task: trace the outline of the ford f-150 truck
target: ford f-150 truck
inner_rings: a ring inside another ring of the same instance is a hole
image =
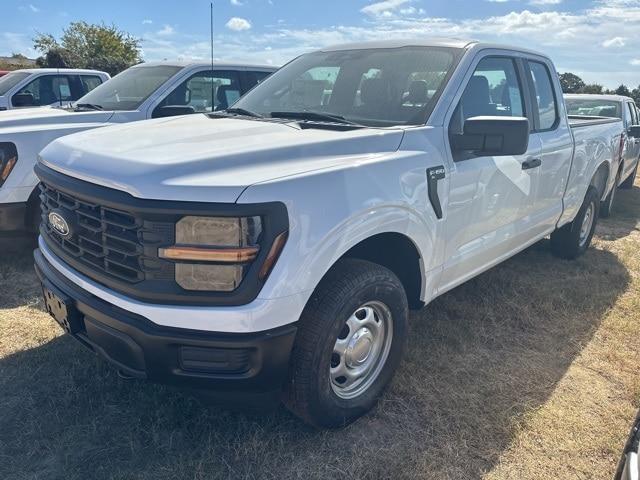
[[[382,41],[339,46],[300,56],[262,82],[226,111],[149,121],[79,133],[56,140],[44,149],[35,170],[41,180],[42,222],[35,260],[48,311],[74,338],[115,365],[124,375],[204,390],[232,399],[284,400],[289,409],[314,426],[341,426],[370,410],[400,364],[408,334],[408,309],[419,307],[549,235],[552,253],[569,260],[583,254],[591,242],[601,201],[612,189],[619,153],[620,119],[581,119],[574,127],[567,117],[556,71],[548,56],[512,47],[454,40]]]
[[[570,119],[605,117],[621,119],[623,128],[621,142],[622,153],[616,174],[616,185],[624,189],[629,189],[633,187],[640,162],[640,120],[638,110],[634,100],[630,97],[615,95],[576,94],[568,94],[564,96],[568,114]],[[613,188],[601,207],[601,215],[606,217],[610,214],[617,189]]]
[[[141,64],[130,68],[95,89],[67,108],[46,108],[10,111],[0,114],[0,234],[35,232],[39,223],[39,191],[35,188],[38,182],[33,170],[38,154],[49,142],[64,135],[114,124],[125,123],[146,119],[223,109],[275,70],[275,67],[243,64],[216,64],[212,76],[211,65],[205,63],[162,62]]]

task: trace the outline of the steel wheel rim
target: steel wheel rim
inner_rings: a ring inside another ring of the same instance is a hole
[[[356,309],[346,321],[334,345],[329,368],[329,379],[333,392],[339,397],[345,399],[353,399],[363,394],[377,379],[385,364],[391,347],[393,330],[393,320],[389,308],[383,303],[376,301],[372,301],[364,304]]]
[[[588,238],[593,224],[595,219],[594,216],[595,209],[593,203],[590,203],[585,213],[581,227],[579,240],[580,242],[580,246],[583,246],[586,242]]]

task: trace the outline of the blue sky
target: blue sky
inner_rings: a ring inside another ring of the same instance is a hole
[[[573,71],[589,82],[599,82],[611,88],[623,83],[634,87],[640,85],[640,0],[306,0],[215,0],[216,59],[280,64],[301,53],[330,44],[398,37],[445,36],[503,42],[538,49],[551,55],[560,71]],[[59,34],[71,20],[112,23],[142,39],[143,56],[147,60],[159,60],[167,58],[207,59],[209,54],[209,0],[162,1],[140,0],[118,0],[81,2],[68,0],[2,0],[3,21],[0,33],[0,55],[18,52],[34,57],[31,40],[37,32]]]

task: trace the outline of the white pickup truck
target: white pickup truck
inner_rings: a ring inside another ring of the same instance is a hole
[[[67,105],[77,100],[101,84],[110,79],[110,74],[101,71],[81,69],[67,69],[36,68],[16,70],[0,77],[0,111],[54,105]]]
[[[95,89],[67,108],[46,108],[11,111],[0,113],[0,235],[29,232],[35,232],[39,223],[39,191],[35,188],[38,182],[33,170],[39,152],[51,141],[69,134],[114,124],[127,123],[139,120],[223,109],[274,71],[276,67],[241,64],[216,64],[212,76],[211,65],[205,63],[161,62],[141,64],[130,68]]]
[[[640,112],[633,99],[629,97],[616,95],[574,94],[566,94],[564,98],[569,118],[574,120],[603,118],[616,118],[621,120],[623,129],[621,139],[621,146],[622,150],[620,162],[617,170],[615,184],[621,188],[628,189],[633,188],[640,161]],[[616,191],[614,187],[601,206],[601,216],[608,216],[612,209]]]
[[[417,308],[551,234],[551,252],[562,258],[575,259],[589,247],[601,202],[612,188],[619,155],[620,119],[579,120],[575,128],[568,121],[556,70],[547,56],[517,48],[456,40],[416,40],[343,45],[303,55],[276,72],[224,112],[142,122],[81,133],[58,139],[43,150],[36,171],[41,180],[42,222],[35,260],[48,311],[76,339],[115,365],[124,375],[205,390],[237,402],[258,397],[262,403],[280,399],[303,420],[322,428],[343,425],[370,410],[400,364],[408,332],[408,308]]]

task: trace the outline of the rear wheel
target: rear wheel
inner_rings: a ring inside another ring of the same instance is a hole
[[[610,216],[612,212],[618,186],[620,183],[621,175],[621,171],[619,171],[616,176],[614,184],[610,192],[604,201],[601,202],[600,209],[600,216],[606,218]]]
[[[639,160],[639,164],[637,164],[635,168],[631,174],[619,187],[625,189],[629,189],[633,188],[637,174],[638,169],[640,162]]]
[[[371,409],[391,379],[400,362],[404,350],[408,325],[408,304],[403,286],[395,274],[382,266],[362,260],[346,259],[340,261],[329,271],[312,296],[302,315],[292,354],[292,364],[285,394],[285,403],[290,410],[312,425],[320,427],[338,427],[348,424]]]
[[[596,226],[599,213],[599,208],[600,204],[598,190],[591,185],[588,190],[583,203],[578,213],[573,221],[552,233],[551,238],[551,249],[553,254],[561,258],[570,259],[575,259],[584,253],[590,245]]]

